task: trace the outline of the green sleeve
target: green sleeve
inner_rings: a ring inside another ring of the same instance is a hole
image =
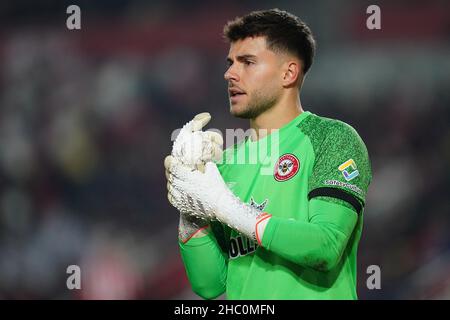
[[[308,199],[319,198],[323,200],[332,202],[344,205],[359,213],[363,211],[368,187],[372,177],[370,161],[367,149],[363,141],[355,130],[350,126],[340,121],[333,120],[332,122],[326,122],[326,126],[322,127],[315,136],[318,138],[312,140],[315,156],[313,170],[308,183]]]
[[[321,271],[329,271],[337,266],[347,245],[357,221],[358,217],[352,209],[342,205],[318,199],[314,199],[309,202],[310,221],[307,222],[273,216],[269,221],[264,232],[262,242],[263,247],[290,261],[305,267],[309,267]]]
[[[213,233],[211,232],[207,235],[200,238],[192,238],[185,243],[179,242],[180,252],[185,268],[187,276],[194,292],[201,297],[205,299],[213,299],[224,293],[226,288],[227,266],[227,261],[226,256],[220,247]]]

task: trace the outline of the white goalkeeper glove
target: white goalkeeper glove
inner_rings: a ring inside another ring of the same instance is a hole
[[[209,113],[205,112],[197,115],[190,121],[183,126],[173,145],[172,152],[172,156],[180,160],[182,164],[190,168],[196,168],[200,170],[203,168],[205,163],[209,161],[219,161],[222,154],[222,147],[223,141],[222,137],[219,133],[210,131],[201,131],[204,126],[210,121],[211,117]]]
[[[219,160],[222,154],[222,145],[223,141],[220,134],[213,132],[204,132],[200,130],[209,122],[211,118],[210,114],[205,112],[197,115],[190,121],[184,125],[174,143],[172,149],[172,156],[176,158],[185,167],[192,169],[204,170],[204,164],[209,161],[215,160]],[[180,211],[180,218],[178,230],[179,234],[179,238],[182,242],[186,242],[193,236],[201,236],[207,233],[206,229],[210,221],[203,218],[193,212],[193,209],[178,200],[173,198],[169,192],[168,199],[171,204]],[[166,168],[166,177],[168,180],[168,190],[171,183],[167,169],[168,167],[168,156],[164,164]]]
[[[176,158],[170,157],[167,160],[168,170],[170,174],[172,183],[168,185],[170,198],[182,209],[191,208],[190,214],[205,219],[216,219],[241,233],[249,238],[261,244],[262,235],[266,224],[272,215],[262,212],[248,204],[244,203],[229,190],[220,174],[215,163],[211,162],[206,163],[204,173],[184,167]]]

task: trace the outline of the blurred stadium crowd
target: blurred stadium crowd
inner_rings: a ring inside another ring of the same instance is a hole
[[[153,3],[115,0],[95,4],[79,1],[82,13],[82,31],[68,31],[65,26],[65,1],[9,2],[0,5],[0,205],[0,299],[173,299],[196,298],[189,288],[177,248],[177,211],[167,203],[163,159],[171,151],[171,134],[198,112],[209,111],[212,115],[211,128],[247,128],[247,121],[233,119],[228,112],[226,85],[223,76],[228,45],[221,40],[221,27],[229,19],[255,9],[278,7],[296,13],[310,25],[318,42],[318,54],[303,89],[302,100],[305,110],[346,121],[358,131],[368,147],[374,174],[365,211],[364,230],[359,251],[359,295],[361,299],[450,299],[450,293],[450,187],[450,36],[450,10],[443,10],[446,1],[382,3],[382,31],[365,30],[365,1],[322,1],[306,4],[300,1],[251,1],[247,3],[181,1]],[[73,264],[80,265],[82,274],[82,290],[68,291],[66,267]],[[382,273],[381,290],[367,290],[368,265],[379,265]]]

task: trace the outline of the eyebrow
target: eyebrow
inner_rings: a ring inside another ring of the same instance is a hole
[[[258,57],[256,55],[248,54],[243,54],[245,55],[240,55],[236,57],[236,60],[239,61],[243,61],[249,59],[254,59]],[[226,61],[228,62],[226,63],[231,63],[234,61],[229,57],[227,57]]]

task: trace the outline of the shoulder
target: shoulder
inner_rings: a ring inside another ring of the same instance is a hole
[[[364,204],[368,186],[372,179],[372,174],[371,165],[367,149],[363,141],[355,129],[347,123],[339,120],[321,117],[316,116],[314,120],[314,125],[310,128],[315,159],[313,172],[310,178],[310,190],[321,188],[327,188],[340,189],[351,194],[359,199]]]
[[[350,125],[340,120],[319,116],[312,113],[305,121],[300,128],[310,139],[314,149],[317,153],[321,148],[326,148],[331,146],[351,148],[360,148],[367,149],[362,139],[356,130]]]

